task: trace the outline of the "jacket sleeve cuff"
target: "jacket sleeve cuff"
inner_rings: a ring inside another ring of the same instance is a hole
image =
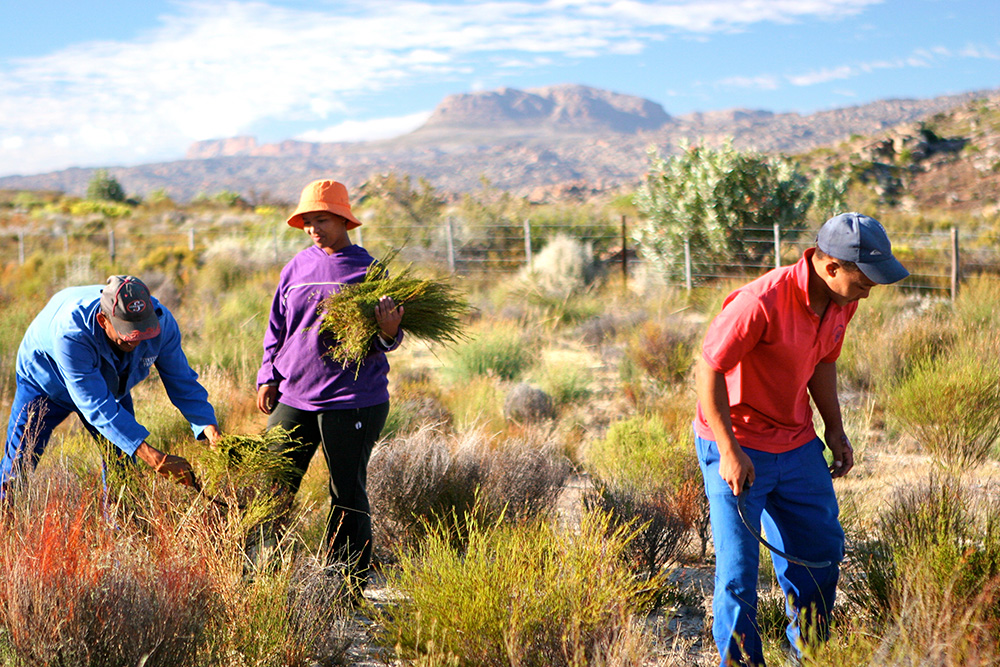
[[[377,345],[382,351],[386,352],[394,350],[400,346],[403,336],[403,330],[399,329],[395,338],[388,341],[380,331],[378,333],[376,337]]]

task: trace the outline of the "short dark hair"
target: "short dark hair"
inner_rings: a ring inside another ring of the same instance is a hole
[[[854,262],[840,259],[832,256],[825,253],[816,246],[814,253],[816,258],[821,260],[829,258],[838,262],[842,268],[850,272],[860,272],[859,266]]]

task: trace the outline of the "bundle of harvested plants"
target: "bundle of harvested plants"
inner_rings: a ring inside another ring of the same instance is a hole
[[[400,327],[409,335],[435,343],[452,344],[468,338],[461,328],[462,318],[472,310],[468,301],[453,285],[441,280],[419,279],[413,276],[409,265],[394,275],[389,275],[388,266],[396,253],[391,253],[385,258],[372,264],[361,282],[348,284],[322,301],[319,307],[322,314],[319,332],[331,336],[333,343],[326,355],[345,366],[362,364],[379,332],[375,317],[375,307],[383,296],[390,296],[396,304],[404,307],[404,314]]]

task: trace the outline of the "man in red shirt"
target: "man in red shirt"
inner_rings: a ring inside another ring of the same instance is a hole
[[[824,568],[809,567],[772,555],[776,576],[789,603],[787,637],[796,656],[800,653],[803,629],[812,628],[817,639],[825,639],[843,555],[844,539],[831,477],[843,476],[853,467],[853,452],[843,426],[837,392],[836,364],[847,326],[859,303],[875,285],[895,283],[910,274],[893,256],[888,236],[879,221],[858,213],[844,213],[828,220],[818,234],[816,247],[808,249],[795,265],[776,269],[731,293],[708,329],[696,369],[697,413],[694,425],[697,449],[709,502],[716,557],[713,633],[723,665],[765,665],[756,618],[759,545],[739,516],[738,497],[745,492],[746,519],[758,530],[762,522],[769,541],[782,551],[809,561],[830,563]],[[823,441],[819,439],[813,427],[810,395],[826,427]],[[832,451],[833,465],[828,468],[823,452],[825,443]]]

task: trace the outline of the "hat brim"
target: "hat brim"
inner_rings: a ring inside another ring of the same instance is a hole
[[[298,229],[304,229],[304,222],[301,216],[308,213],[321,212],[329,212],[344,218],[347,220],[346,226],[349,230],[358,227],[362,224],[353,214],[350,209],[325,202],[310,202],[306,204],[300,204],[293,214],[287,220],[288,225]]]
[[[857,263],[858,268],[863,272],[865,276],[877,284],[891,284],[899,281],[909,276],[909,272],[896,258],[891,257],[876,263]]]
[[[109,318],[115,331],[123,341],[132,342],[138,342],[154,338],[160,334],[161,329],[157,318],[155,317],[137,322],[130,322],[116,318]]]

